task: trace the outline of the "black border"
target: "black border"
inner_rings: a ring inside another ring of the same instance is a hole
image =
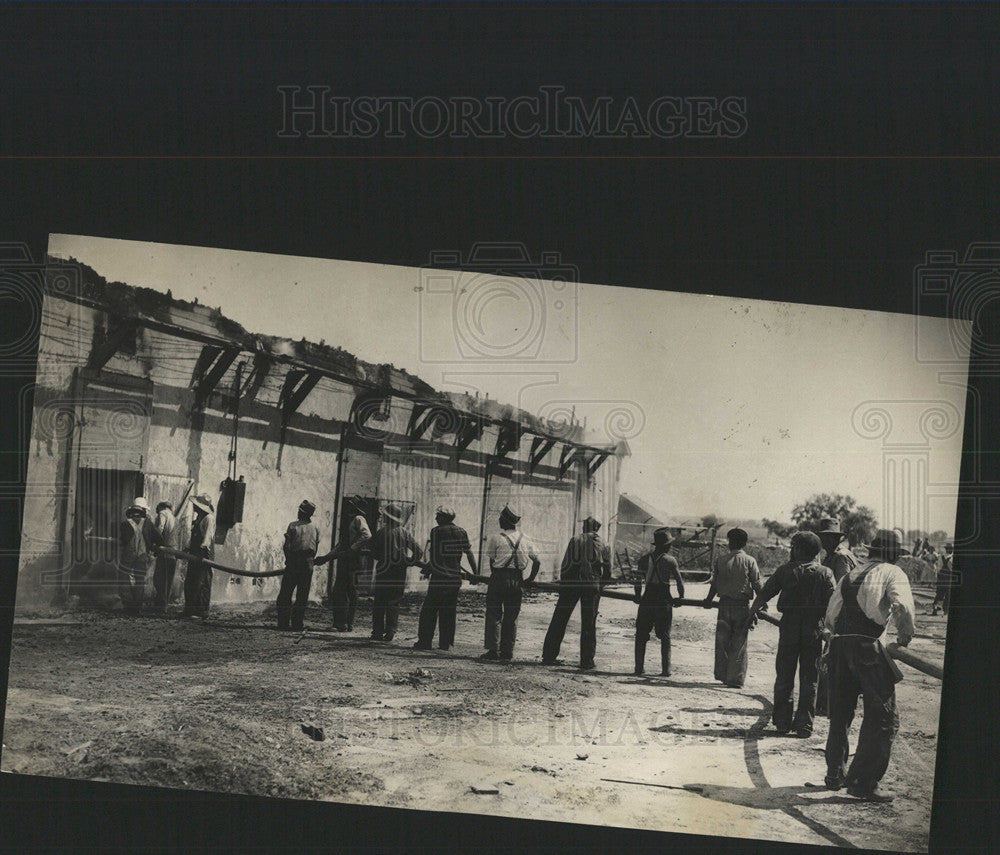
[[[914,302],[911,273],[928,249],[964,250],[970,242],[1000,238],[998,103],[1000,20],[995,7],[966,4],[341,4],[29,4],[6,5],[0,14],[0,240],[22,242],[35,259],[42,259],[50,231],[420,266],[431,249],[466,249],[478,239],[523,239],[535,250],[556,250],[579,267],[583,281],[895,311],[943,311]],[[15,851],[164,849],[182,851],[349,849],[353,851],[618,851],[676,848],[732,852],[774,851],[778,844],[459,815],[248,798],[0,775],[0,846]],[[736,141],[344,141],[279,139],[278,84],[330,84],[349,94],[523,94],[552,81],[579,95],[736,94],[749,98],[749,132]],[[995,361],[987,351],[974,357],[964,463],[958,537],[984,519],[950,622],[931,851],[976,851],[998,840],[997,711],[1000,701],[995,661],[997,590],[993,565],[1000,534],[989,525],[1000,484]],[[1,407],[4,452],[24,452],[30,411]],[[35,357],[29,349],[19,377],[5,360],[0,401],[22,400]],[[0,315],[5,340],[20,337],[33,322],[29,302]],[[11,603],[16,562],[3,556],[0,603]],[[4,453],[2,484],[15,484],[19,455]],[[3,517],[3,545],[16,543],[19,519]],[[9,646],[11,610],[4,608],[0,636]],[[664,155],[724,155],[726,159],[666,160]],[[990,340],[994,315],[982,315],[979,333]],[[789,366],[789,382],[816,383]]]

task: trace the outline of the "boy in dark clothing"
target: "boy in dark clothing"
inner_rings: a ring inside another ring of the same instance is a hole
[[[822,650],[822,624],[835,584],[832,570],[816,561],[822,546],[816,533],[803,531],[795,533],[791,542],[791,560],[778,568],[764,584],[751,609],[750,622],[754,623],[762,606],[778,594],[777,608],[782,616],[780,621],[772,719],[778,733],[785,734],[793,730],[796,736],[804,738],[811,736],[815,714],[818,674],[817,663]],[[798,707],[793,717],[793,694],[796,669],[799,673],[799,690]]]
[[[670,676],[671,646],[670,636],[674,598],[670,588],[671,578],[676,582],[678,599],[684,598],[684,586],[676,559],[669,552],[673,541],[667,528],[661,528],[654,531],[654,551],[640,558],[640,570],[644,571],[645,587],[641,595],[637,594],[636,601],[639,605],[636,621],[635,652],[635,675],[644,674],[645,651],[652,629],[661,643],[661,676]]]

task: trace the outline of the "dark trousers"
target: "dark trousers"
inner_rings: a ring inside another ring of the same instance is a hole
[[[860,637],[833,638],[829,661],[830,698],[829,705],[830,723],[826,751],[827,775],[832,779],[841,779],[848,785],[869,793],[883,777],[888,765],[892,743],[900,725],[895,700],[895,679],[888,663],[885,659],[879,642]],[[856,711],[858,693],[862,695],[864,715],[854,756],[849,769],[846,768],[849,751],[848,733]]]
[[[337,560],[336,579],[331,590],[330,597],[333,615],[333,622],[335,627],[342,630],[352,628],[358,599],[356,579],[356,574],[360,569],[358,558],[346,556]]]
[[[164,610],[169,601],[175,575],[177,560],[171,556],[159,555],[156,560],[153,579],[155,594],[155,605],[157,609]]]
[[[377,576],[374,583],[374,594],[372,618],[373,624],[372,637],[378,639],[391,640],[395,633],[398,625],[399,605],[403,597],[405,588],[405,566],[401,575],[397,573],[390,575],[384,573]]]
[[[818,716],[828,717],[829,713],[829,679],[826,670],[818,670],[818,676],[816,693],[815,714]]]
[[[715,642],[715,658],[714,677],[729,686],[742,687],[746,677],[747,667],[747,651],[748,631],[747,620],[749,616],[750,606],[748,600],[740,599],[720,598],[719,603]]]
[[[200,561],[189,561],[184,582],[184,615],[208,616],[210,606],[213,572],[212,568]]]
[[[542,661],[554,661],[558,656],[568,622],[576,605],[581,604],[580,665],[586,667],[593,667],[596,650],[596,626],[600,597],[600,588],[598,583],[590,583],[577,580],[568,580],[562,583],[555,608],[543,645]]]
[[[786,731],[793,728],[811,733],[816,712],[816,699],[818,675],[817,661],[822,649],[822,641],[818,631],[818,617],[811,616],[802,618],[792,615],[784,615],[780,623],[778,646],[775,663],[776,675],[772,721],[778,730]],[[793,699],[796,671],[799,677],[798,708],[794,710]]]
[[[422,646],[430,646],[433,641],[435,627],[439,625],[439,647],[446,649],[454,644],[457,616],[457,603],[461,585],[461,580],[436,579],[432,576],[420,613],[418,631],[418,643]]]
[[[663,676],[669,676],[671,661],[671,641],[670,636],[673,610],[671,602],[659,602],[643,600],[639,606],[636,619],[635,652],[635,673],[643,673],[646,647],[652,630],[656,635],[660,641],[661,653],[661,671]]]
[[[301,556],[291,555],[286,558],[286,569],[282,576],[277,601],[277,621],[279,629],[291,629],[298,631],[303,629],[304,616],[308,600],[313,574],[313,564],[310,556]],[[292,603],[293,591],[295,594],[294,607]]]
[[[494,569],[491,574],[486,597],[485,646],[486,650],[496,652],[502,657],[512,657],[516,639],[517,620],[522,603],[521,577],[519,572],[501,569]]]
[[[128,611],[139,611],[143,603],[147,569],[149,569],[145,557],[140,557],[128,564],[119,565],[122,581],[120,594],[124,609]]]

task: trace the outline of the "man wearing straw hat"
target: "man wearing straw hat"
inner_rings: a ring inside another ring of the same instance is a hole
[[[132,613],[138,613],[142,605],[147,573],[154,560],[155,551],[164,542],[148,515],[149,507],[147,500],[143,497],[137,497],[125,511],[125,518],[121,523],[119,541],[119,565],[125,577],[125,583],[121,596],[125,610]]]
[[[209,616],[213,571],[204,561],[214,559],[215,516],[214,505],[208,494],[200,494],[191,499],[194,515],[187,553],[198,557],[188,563],[184,583],[184,593],[185,597],[183,617],[199,619]]]
[[[825,618],[826,633],[831,639],[828,665],[830,685],[830,723],[826,751],[827,774],[825,780],[829,789],[838,790],[845,786],[849,795],[869,801],[888,802],[893,797],[880,792],[878,785],[888,766],[893,741],[900,725],[895,699],[895,684],[903,678],[881,641],[890,617],[894,618],[899,646],[907,646],[914,635],[915,608],[907,575],[895,564],[901,553],[901,538],[896,531],[879,530],[868,549],[868,558],[841,580],[830,599]],[[848,768],[849,747],[848,734],[855,713],[859,694],[863,696],[864,716],[853,760]]]
[[[383,520],[378,530],[372,537],[359,540],[352,548],[359,551],[364,548],[369,547],[376,563],[374,577],[374,595],[371,639],[381,641],[392,641],[398,625],[399,605],[404,594],[407,568],[421,561],[423,553],[411,534],[403,527],[406,520],[403,509],[394,504],[388,504],[380,510]]]
[[[569,619],[578,601],[581,609],[580,668],[587,670],[595,668],[594,658],[596,653],[596,625],[600,599],[600,585],[611,578],[610,550],[598,533],[601,523],[591,516],[583,521],[581,533],[571,538],[563,558],[560,575],[560,590],[557,601],[543,645],[542,664],[555,664]]]
[[[436,625],[439,625],[439,648],[446,651],[454,644],[457,616],[457,602],[461,587],[463,573],[461,562],[463,554],[467,559],[473,574],[477,573],[477,566],[466,530],[455,524],[455,510],[449,506],[438,506],[436,513],[436,526],[430,531],[428,563],[423,572],[429,576],[428,590],[420,612],[417,641],[413,648],[427,650],[431,649]]]
[[[303,500],[299,506],[297,519],[290,523],[285,533],[283,548],[286,563],[277,598],[277,624],[279,630],[301,631],[313,574],[313,563],[319,543],[319,531],[311,519],[317,507],[309,500]],[[294,607],[292,601],[293,590],[295,594]]]
[[[684,599],[684,586],[677,559],[669,553],[673,541],[668,528],[657,528],[653,534],[654,551],[640,558],[639,567],[645,567],[644,590],[635,596],[639,606],[636,619],[635,650],[635,676],[643,675],[646,649],[651,630],[655,632],[661,646],[661,676],[669,677],[671,668],[671,629],[674,598],[671,591],[671,579],[676,584],[677,598]]]

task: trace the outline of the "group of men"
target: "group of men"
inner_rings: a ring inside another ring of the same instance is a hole
[[[157,504],[155,517],[150,519],[150,505],[144,497],[136,497],[126,509],[119,531],[118,567],[121,575],[120,594],[124,610],[135,614],[142,608],[148,572],[153,567],[154,611],[163,614],[170,599],[176,572],[177,558],[160,547],[176,550],[180,533],[172,502],[162,501]],[[211,497],[199,494],[190,500],[194,511],[187,552],[198,560],[189,560],[184,580],[184,616],[203,619],[208,614],[211,595],[212,569],[206,562],[214,558],[215,512]]]
[[[826,786],[865,800],[880,802],[892,799],[879,790],[899,724],[894,685],[903,677],[881,641],[890,618],[894,618],[899,646],[907,646],[914,635],[915,608],[908,578],[896,563],[903,552],[899,532],[879,530],[868,547],[867,560],[859,560],[848,547],[837,520],[824,519],[817,533],[801,531],[792,536],[790,560],[778,568],[762,585],[757,562],[743,551],[748,535],[738,528],[728,532],[730,554],[715,561],[707,607],[717,591],[720,596],[716,638],[716,678],[729,686],[742,687],[747,668],[747,635],[770,600],[776,598],[780,615],[772,721],[778,734],[811,737],[818,698],[831,719],[825,753],[827,767]],[[855,715],[859,695],[863,698],[864,717],[853,759],[849,765],[848,731]],[[792,702],[797,671],[799,687],[797,706]]]
[[[879,530],[869,546],[867,560],[857,559],[835,519],[823,519],[817,532],[799,531],[791,539],[790,559],[763,582],[756,560],[746,552],[748,533],[736,527],[727,533],[728,553],[715,559],[704,607],[717,607],[714,677],[728,687],[742,688],[748,669],[748,634],[774,597],[780,614],[772,720],[777,733],[809,738],[816,714],[829,714],[830,723],[826,749],[826,786],[870,801],[889,800],[877,787],[886,770],[899,723],[894,686],[902,676],[880,640],[893,616],[900,646],[908,645],[914,633],[915,610],[908,577],[896,564],[903,551],[899,532]],[[335,629],[351,632],[357,605],[357,578],[367,554],[374,560],[372,639],[385,642],[394,639],[409,566],[418,566],[429,581],[419,618],[416,649],[430,650],[437,630],[439,650],[454,645],[458,596],[463,579],[487,583],[483,661],[512,661],[523,590],[535,582],[541,562],[532,540],[517,527],[521,517],[507,505],[498,516],[499,530],[487,539],[488,577],[480,576],[467,532],[455,523],[455,509],[440,505],[429,537],[427,557],[407,529],[405,512],[393,503],[384,506],[374,535],[360,507],[351,505],[346,537],[325,555],[317,555],[321,534],[312,520],[316,506],[305,499],[284,537],[285,567],[277,600],[277,628],[302,631],[314,567],[337,560],[337,571],[329,589]],[[590,516],[567,546],[561,565],[559,594],[542,647],[542,664],[555,665],[571,614],[580,605],[580,668],[594,669],[601,588],[611,577],[610,549],[598,533],[602,523]],[[636,586],[635,675],[644,674],[646,647],[653,631],[660,641],[661,675],[670,676],[672,610],[684,597],[684,585],[668,528],[655,530],[651,550],[640,559]],[[155,557],[155,608],[163,611],[172,585],[176,559],[158,548],[174,544],[178,527],[169,502],[161,502],[152,521],[146,500],[140,497],[127,509],[120,533],[120,565],[128,580],[122,596],[127,608],[138,609],[150,561]],[[184,615],[204,617],[210,606],[215,511],[209,496],[192,498],[194,511],[184,586]],[[853,760],[848,767],[848,732],[861,696],[865,714]],[[798,702],[792,702],[798,674]]]

